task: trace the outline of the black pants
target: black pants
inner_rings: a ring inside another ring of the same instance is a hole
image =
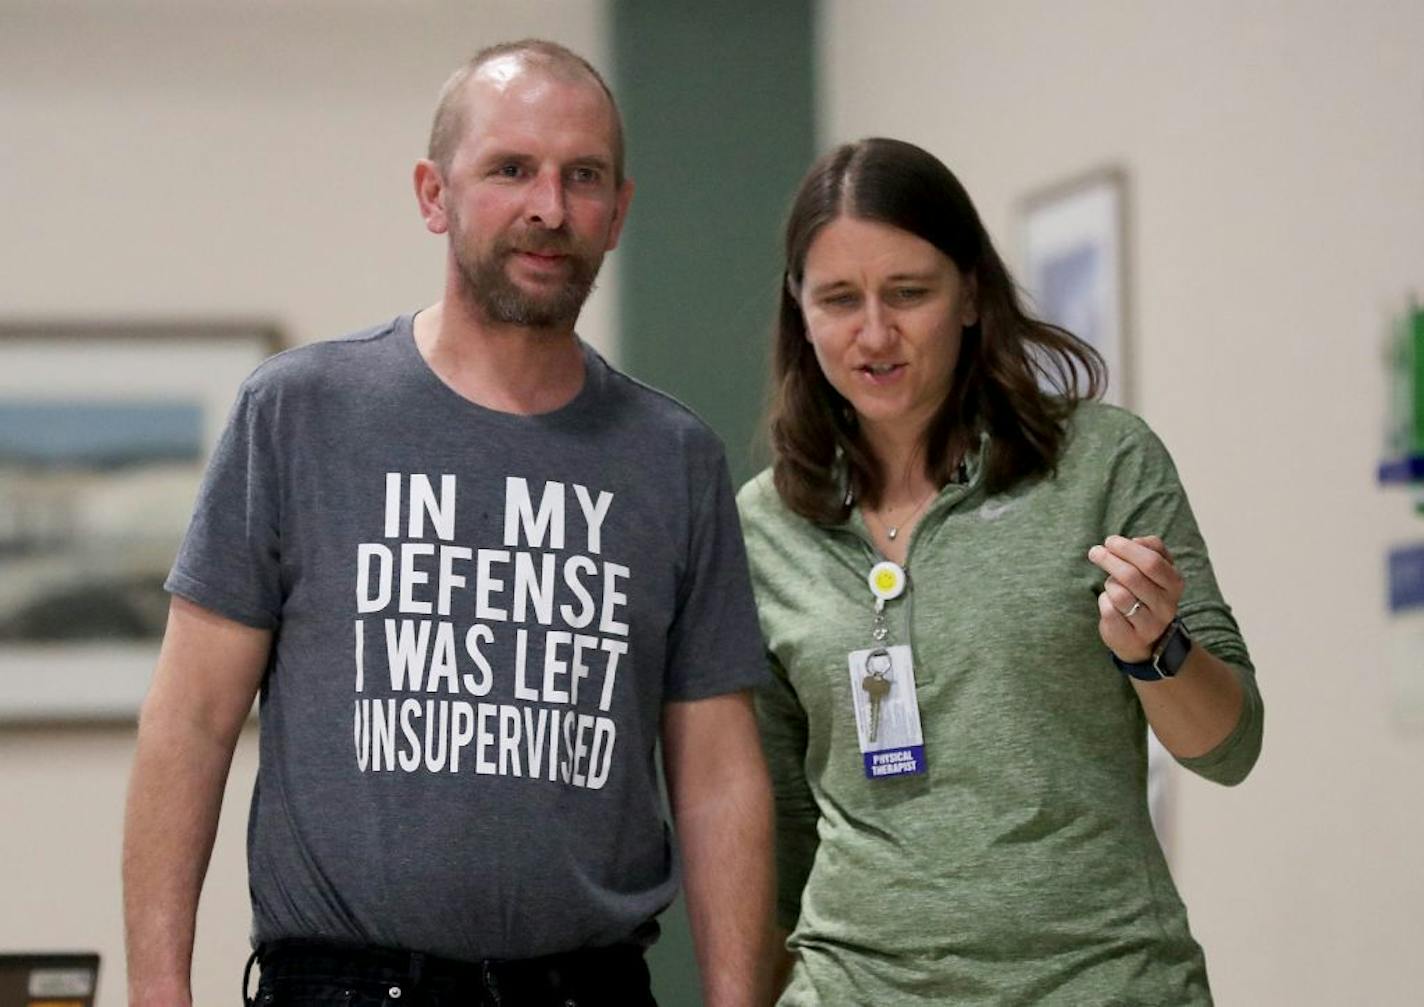
[[[280,941],[263,946],[255,956],[261,970],[255,1001],[249,1001],[244,975],[244,1000],[259,1007],[320,1007],[339,1004],[354,1007],[594,1007],[656,1007],[641,947],[623,945],[529,959],[465,962],[412,952],[378,948],[347,947],[320,942]]]

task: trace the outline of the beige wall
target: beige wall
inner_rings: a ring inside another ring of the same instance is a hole
[[[1267,703],[1266,749],[1254,775],[1237,791],[1186,778],[1177,789],[1176,871],[1221,1004],[1415,1004],[1424,983],[1423,736],[1394,726],[1385,665],[1384,555],[1387,544],[1424,539],[1424,524],[1401,497],[1373,485],[1385,405],[1379,341],[1386,321],[1424,281],[1424,63],[1418,59],[1424,8],[1415,3],[1255,2],[864,2],[831,0],[823,13],[821,46],[826,94],[822,135],[828,142],[879,133],[911,139],[935,151],[960,175],[1005,251],[1014,257],[1014,208],[1023,194],[1104,163],[1120,163],[1130,173],[1138,404],[1172,449],[1258,665]]]
[[[437,299],[444,243],[424,232],[411,192],[410,169],[423,148],[435,95],[449,70],[482,44],[536,33],[562,41],[608,66],[602,4],[577,0],[499,0],[495,2],[344,0],[0,0],[0,316],[7,318],[259,318],[276,320],[296,342],[332,337]],[[100,1003],[124,1002],[118,868],[121,810],[133,740],[131,727],[0,730],[0,949],[94,947],[105,955]],[[198,1003],[234,1002],[249,924],[242,836],[256,753],[251,731],[240,746],[200,920],[194,984]],[[613,277],[608,271],[585,315],[584,335],[611,350]]]

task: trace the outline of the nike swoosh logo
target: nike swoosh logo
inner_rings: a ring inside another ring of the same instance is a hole
[[[988,521],[996,520],[1017,506],[1018,501],[1010,501],[996,505],[987,501],[979,508],[979,514],[982,519]]]

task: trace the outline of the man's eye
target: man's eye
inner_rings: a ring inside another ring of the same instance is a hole
[[[498,166],[495,170],[495,174],[502,177],[513,178],[519,177],[522,173],[522,166],[512,163],[506,163]]]
[[[585,184],[594,184],[601,180],[601,174],[597,169],[590,167],[577,167],[572,170],[571,177],[574,182]]]

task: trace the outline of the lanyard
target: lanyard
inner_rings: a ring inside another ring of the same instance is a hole
[[[907,585],[907,576],[903,567],[889,560],[882,560],[872,567],[867,579],[870,590],[875,600],[871,636],[877,645],[883,645],[889,634],[884,611],[886,603],[899,597],[905,592]]]

